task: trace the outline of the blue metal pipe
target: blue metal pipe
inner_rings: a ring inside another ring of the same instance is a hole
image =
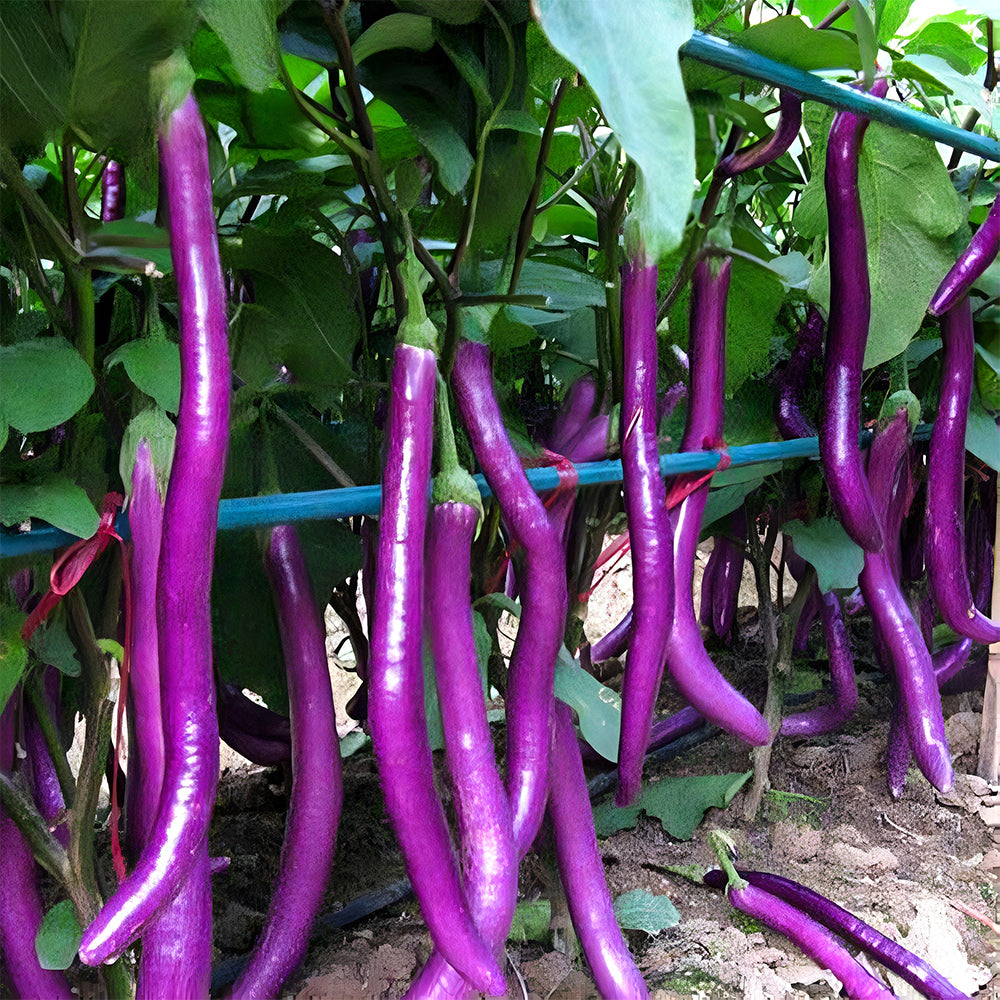
[[[1000,161],[1000,142],[989,137],[965,130],[898,102],[878,99],[844,84],[827,80],[817,75],[791,67],[718,38],[695,31],[692,37],[681,49],[681,55],[738,74],[791,90],[837,108],[862,113],[872,119],[989,160]]]

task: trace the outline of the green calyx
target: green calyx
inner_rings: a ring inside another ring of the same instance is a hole
[[[727,889],[744,889],[748,883],[737,873],[734,863],[736,852],[735,845],[730,837],[721,830],[713,830],[709,835],[709,843],[728,879]]]
[[[436,326],[428,317],[424,305],[420,281],[423,269],[417,259],[411,245],[399,268],[405,292],[407,304],[407,314],[400,324],[398,332],[398,342],[437,352],[438,332]]]
[[[461,503],[476,510],[481,521],[484,515],[481,494],[471,474],[460,464],[450,414],[446,385],[439,374],[435,402],[439,467],[432,484],[432,502],[436,505],[452,502]]]

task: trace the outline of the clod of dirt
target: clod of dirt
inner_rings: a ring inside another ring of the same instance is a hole
[[[782,820],[774,824],[771,833],[771,841],[775,851],[799,862],[809,861],[818,855],[823,845],[823,836],[820,830],[807,826],[800,825],[790,820]]]

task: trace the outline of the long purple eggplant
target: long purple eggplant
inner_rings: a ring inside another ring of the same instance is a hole
[[[969,1000],[968,996],[956,988],[927,963],[856,916],[810,888],[779,875],[762,872],[737,869],[738,875],[753,885],[786,902],[864,952],[902,978],[923,995],[938,1000]],[[704,875],[704,883],[717,888],[724,888],[727,877],[720,869],[712,869]]]
[[[499,957],[508,934],[516,904],[518,859],[515,851],[512,817],[503,783],[497,770],[492,740],[486,717],[484,696],[477,664],[470,597],[471,548],[480,513],[464,502],[447,501],[432,508],[427,543],[425,604],[450,777],[458,823],[464,885],[473,920],[484,939]],[[406,994],[409,1000],[436,1000],[469,996],[468,985],[436,950]]]
[[[782,89],[779,95],[780,115],[778,125],[770,136],[731,154],[722,160],[716,168],[716,173],[724,177],[733,177],[748,170],[760,168],[775,161],[787,151],[798,136],[802,115],[802,99],[796,94],[786,89]]]
[[[553,691],[555,661],[562,642],[568,600],[564,549],[541,501],[529,483],[504,428],[494,390],[487,345],[466,341],[457,348],[451,379],[456,401],[479,463],[492,490],[511,534],[524,553],[524,566],[520,579],[522,614],[509,666],[506,704],[507,722],[507,792],[511,803],[518,856],[522,858],[532,844],[544,816],[549,729],[554,700]]]
[[[847,996],[854,1000],[893,1000],[893,994],[876,980],[843,946],[840,941],[830,930],[795,906],[752,883],[747,883],[744,888],[729,888],[727,895],[730,902],[738,909],[784,935],[821,967],[828,969],[839,979]]]
[[[156,614],[156,581],[162,533],[163,506],[148,440],[139,442],[133,473],[129,511],[132,551],[130,562],[132,623],[130,631],[128,705],[131,732],[126,789],[126,816],[129,848],[133,857],[139,857],[151,834],[157,814],[165,763]],[[211,901],[207,844],[198,851],[192,869],[182,880],[178,892],[144,928],[137,977],[137,1000],[155,1000],[163,996],[196,1000],[206,992],[211,959]]]
[[[657,266],[644,262],[639,255],[624,267],[622,287],[623,366],[622,439],[623,497],[629,531],[633,580],[633,604],[629,651],[622,683],[622,710],[618,757],[618,784],[614,801],[621,807],[630,804],[639,792],[646,749],[664,665],[664,653],[674,611],[674,595],[671,577],[673,533],[666,506],[666,491],[659,469],[656,383],[658,364],[656,317]]]
[[[848,535],[866,551],[879,551],[883,544],[879,521],[865,474],[858,444],[861,421],[861,389],[864,357],[870,325],[871,297],[865,233],[858,183],[860,149],[869,119],[846,110],[835,115],[828,140],[825,177],[828,222],[830,274],[830,307],[824,363],[824,407],[819,430],[820,453],[829,489]],[[877,80],[870,93],[883,98],[888,87],[884,80]]]
[[[125,172],[121,162],[110,160],[106,162],[101,181],[101,221],[112,221],[119,220],[124,217],[125,203]]]
[[[791,714],[782,719],[781,732],[782,736],[817,735],[834,731],[853,715],[858,701],[858,691],[853,656],[838,596],[832,590],[821,596],[820,610],[829,656],[832,698],[829,704],[813,709]]]
[[[594,828],[593,815],[578,743],[569,708],[560,701],[556,706],[551,736],[548,807],[553,827],[557,862],[571,917],[601,996],[623,1000],[648,997],[648,990],[626,944],[615,916]]]
[[[815,436],[816,430],[803,413],[801,400],[803,385],[812,367],[822,357],[825,322],[818,308],[812,306],[805,322],[799,329],[795,346],[788,361],[780,373],[776,403],[775,423],[783,439],[787,440]]]
[[[693,566],[709,486],[706,481],[683,500],[674,518],[674,618],[666,648],[666,665],[681,695],[709,721],[753,745],[765,745],[772,735],[762,714],[722,676],[707,654],[693,606]],[[732,261],[728,259],[716,271],[712,268],[719,262],[701,261],[696,268],[692,289],[689,352],[691,360],[691,386],[687,421],[680,450],[699,450],[720,440],[723,406],[726,302]]]
[[[953,784],[953,771],[945,733],[943,715],[930,653],[898,582],[890,551],[884,545],[880,552],[866,552],[859,583],[874,624],[891,660],[905,717],[907,736],[921,772],[936,789],[946,791]],[[870,452],[868,476],[881,523],[885,523],[894,490],[901,474],[901,467],[908,458],[908,433],[907,414],[905,407],[873,440]]]
[[[38,870],[31,849],[12,819],[0,808],[0,843],[2,847],[3,871],[0,880],[0,945],[2,949],[5,981],[9,981],[15,995],[25,998],[42,997],[54,1000],[74,1000],[76,995],[70,989],[64,974],[60,971],[41,969],[35,947],[35,939],[43,917],[42,903],[38,885]],[[7,702],[0,717],[0,770],[10,774],[15,755],[14,708],[17,699],[13,695]]]
[[[982,643],[1000,642],[1000,626],[977,609],[972,596],[966,564],[964,491],[965,475],[965,435],[972,388],[975,347],[972,308],[968,297],[964,296],[941,316],[943,348],[940,406],[934,423],[928,455],[924,553],[931,590],[943,620],[960,634]]]
[[[712,625],[715,633],[720,639],[727,640],[735,623],[745,560],[745,546],[747,527],[745,508],[741,507],[730,516],[729,524],[730,534],[717,537],[717,542],[720,546],[719,564],[714,584],[714,595]]]
[[[423,565],[431,466],[436,360],[433,350],[399,341],[395,349],[390,391],[370,649],[369,722],[387,810],[401,848],[413,888],[436,948],[473,986],[492,995],[502,995],[506,987],[502,971],[475,926],[461,886],[444,811],[434,785],[433,761],[427,737],[422,667]]]
[[[170,216],[171,255],[178,286],[180,317],[181,393],[174,458],[164,509],[162,546],[157,578],[157,620],[165,751],[164,772],[158,814],[138,863],[84,933],[79,954],[86,965],[98,965],[119,956],[177,891],[196,865],[207,873],[207,834],[219,773],[219,740],[212,663],[212,635],[209,599],[219,498],[226,461],[231,370],[228,355],[225,289],[219,259],[205,129],[192,95],[162,124],[160,154]],[[210,891],[206,875],[202,889]]]
[[[290,719],[254,702],[235,686],[222,681],[217,687],[217,704],[221,737],[230,747],[255,764],[269,766],[290,761],[292,756]]]
[[[973,236],[970,243],[943,280],[931,300],[928,310],[932,316],[940,316],[952,309],[969,291],[974,282],[983,274],[996,257],[1000,246],[1000,194],[994,200],[986,219]]]
[[[312,923],[320,908],[333,865],[338,825],[343,801],[343,785],[334,707],[325,643],[325,626],[314,599],[312,584],[294,527],[278,526],[273,529],[265,557],[265,567],[275,600],[287,675],[292,743],[292,787],[278,874],[262,933],[229,994],[236,1000],[264,1000],[279,995],[283,982],[293,973],[305,955]]]

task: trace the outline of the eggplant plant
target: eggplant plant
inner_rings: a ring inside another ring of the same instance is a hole
[[[993,566],[987,529],[999,465],[996,265],[1000,147],[986,106],[997,85],[993,22],[963,15],[907,21],[908,5],[797,5],[781,16],[755,2],[739,13],[715,0],[582,5],[572,0],[360,3],[248,0],[0,4],[0,366],[0,555],[3,585],[0,678],[5,977],[19,995],[63,996],[90,966],[112,996],[206,997],[212,989],[212,837],[221,739],[253,762],[290,771],[285,838],[264,931],[228,996],[274,996],[303,962],[333,861],[344,786],[320,611],[341,617],[361,687],[350,704],[431,942],[408,996],[501,995],[511,984],[504,953],[519,899],[518,877],[536,863],[562,886],[590,973],[605,995],[648,995],[609,894],[587,797],[586,770],[616,765],[618,804],[640,803],[649,752],[702,727],[721,727],[750,747],[838,732],[854,715],[861,650],[846,598],[858,586],[898,708],[887,746],[890,790],[899,795],[911,757],[939,791],[953,780],[939,688],[1000,633],[986,606]],[[883,996],[818,926],[833,912],[802,890],[731,874],[730,900],[785,933],[801,922],[803,948],[836,964],[858,995]],[[737,647],[748,615],[737,606],[746,565],[758,575],[757,621],[772,670],[767,698],[720,665],[721,644]],[[778,695],[818,616],[830,661],[830,703],[788,714]],[[603,637],[587,631],[590,593],[628,552],[635,584],[632,611]],[[796,456],[739,478],[727,473],[731,448],[781,439]],[[772,607],[769,574],[778,537],[797,587],[791,604]],[[60,733],[79,713],[85,721],[82,762],[71,768]],[[764,63],[776,51],[805,76],[776,90]],[[712,537],[699,620],[692,591],[698,547]],[[713,467],[663,478],[661,462],[678,453]],[[501,639],[502,611],[519,620],[509,649]],[[97,806],[103,772],[110,774],[110,814]],[[926,986],[934,971],[893,956]],[[767,752],[755,757],[758,788],[767,785]],[[933,422],[926,466],[916,443]]]

